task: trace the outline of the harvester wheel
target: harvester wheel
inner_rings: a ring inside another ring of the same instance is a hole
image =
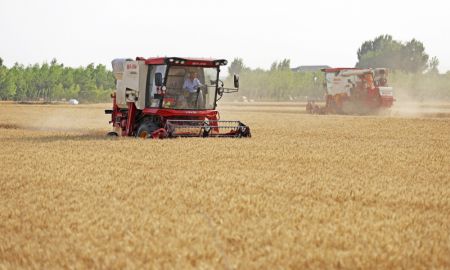
[[[136,137],[143,138],[143,139],[150,138],[152,137],[152,133],[158,129],[160,128],[154,123],[152,122],[143,122],[138,129],[137,134],[136,132]]]
[[[109,137],[116,137],[119,135],[115,132],[108,132],[107,135]]]

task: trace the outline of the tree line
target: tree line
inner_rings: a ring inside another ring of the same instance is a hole
[[[251,69],[243,65],[237,69],[233,63],[243,63],[242,59],[236,58],[229,69],[229,74],[240,74],[240,89],[238,95],[247,99],[260,100],[268,100],[280,101],[297,100],[302,101],[308,98],[318,99],[323,98],[324,90],[324,73],[318,70],[313,72],[303,72],[293,71],[289,68],[272,68],[267,70],[261,69]],[[409,72],[397,69],[390,69],[388,77],[388,84],[394,88],[394,92],[396,96],[407,97],[416,100],[450,100],[450,71],[445,74],[440,74],[434,69],[428,69],[424,72]],[[226,85],[232,85],[231,75],[227,80]],[[286,61],[286,59],[279,62],[273,62],[272,67],[278,66],[280,62]],[[229,96],[228,100],[236,99],[236,96]]]
[[[60,100],[78,99],[82,102],[100,102],[109,101],[109,95],[115,88],[115,82],[112,72],[103,65],[88,64],[88,66],[75,68],[67,67],[53,59],[50,64],[46,63],[24,66],[16,63],[11,69],[3,65],[3,61],[0,57],[0,100],[30,101],[38,100],[50,102]],[[373,67],[387,67],[390,71],[388,81],[396,93],[419,99],[450,99],[450,72],[439,74],[438,70],[439,60],[435,57],[430,57],[426,52],[423,43],[415,39],[405,42],[395,40],[389,35],[381,35],[372,40],[363,42],[357,53],[358,61],[354,66],[360,68]],[[242,58],[235,58],[230,64],[228,69],[229,73],[227,85],[232,85],[232,74],[240,74],[240,89],[238,96],[256,100],[303,100],[307,97],[319,98],[323,96],[324,73],[319,70],[311,72],[299,72],[291,70],[291,64],[289,58],[273,62],[269,69],[252,69],[246,66]]]
[[[101,102],[109,100],[111,91],[115,88],[115,83],[112,71],[106,69],[104,65],[98,65],[90,64],[85,67],[74,68],[65,66],[54,59],[49,63],[30,65],[26,67],[17,63],[9,69],[3,65],[3,61],[0,57],[0,100],[30,101],[43,101],[48,102],[64,100],[75,99],[85,102]]]
[[[240,86],[239,95],[244,96],[249,99],[260,100],[274,100],[278,101],[289,100],[303,99],[307,96],[315,96],[323,93],[322,86],[324,79],[323,73],[318,70],[317,72],[295,72],[291,70],[289,58],[273,62],[270,69],[266,70],[259,68],[255,69],[251,69],[245,66],[241,58],[237,58],[232,61],[228,70],[230,76],[227,80],[226,85],[232,85],[231,76],[234,74],[240,74]],[[228,97],[232,99],[235,97]]]
[[[365,41],[357,51],[358,61],[354,66],[358,68],[369,68],[384,67],[390,70],[388,81],[389,85],[394,87],[394,93],[419,100],[427,99],[450,100],[450,72],[439,74],[438,70],[439,60],[435,57],[429,57],[422,42],[415,39],[405,42],[395,40],[389,35],[380,35],[373,40]],[[241,80],[239,94],[249,99],[260,100],[287,100],[304,99],[308,97],[321,98],[323,94],[324,73],[319,70],[312,72],[296,72],[291,69],[289,58],[274,62],[268,70],[258,68],[252,69],[246,66],[242,58],[235,58],[231,63],[228,70],[230,75],[235,74],[240,74]]]

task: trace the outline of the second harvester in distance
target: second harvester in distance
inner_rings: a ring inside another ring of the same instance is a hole
[[[315,114],[369,114],[387,110],[392,106],[395,100],[393,94],[393,88],[388,86],[387,81],[388,72],[386,68],[365,69],[351,68],[328,68],[322,70],[325,74],[325,107],[321,107],[313,101],[308,101],[306,108],[307,112]]]

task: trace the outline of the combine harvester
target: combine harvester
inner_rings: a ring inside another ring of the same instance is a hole
[[[325,107],[321,107],[313,101],[308,101],[306,108],[307,112],[313,114],[372,114],[386,111],[391,108],[395,100],[393,96],[393,88],[387,85],[387,79],[388,71],[384,68],[367,69],[349,68],[328,68],[322,70],[325,74],[326,83],[325,94]]]
[[[206,137],[251,137],[250,128],[239,121],[222,121],[216,108],[217,102],[223,94],[237,92],[239,87],[239,76],[234,74],[234,88],[225,88],[223,82],[219,79],[220,67],[226,65],[228,61],[221,59],[202,59],[169,57],[147,58],[137,57],[136,60],[128,59],[116,59],[112,61],[113,71],[116,81],[116,91],[112,94],[113,104],[112,110],[105,110],[105,114],[111,114],[111,122],[114,131],[107,133],[111,136],[134,136],[142,138]],[[184,89],[186,80],[196,81],[194,90],[188,91]]]

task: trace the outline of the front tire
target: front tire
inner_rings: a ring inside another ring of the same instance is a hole
[[[152,133],[158,129],[159,128],[155,123],[151,122],[143,122],[139,127],[135,136],[143,139],[152,138]]]

